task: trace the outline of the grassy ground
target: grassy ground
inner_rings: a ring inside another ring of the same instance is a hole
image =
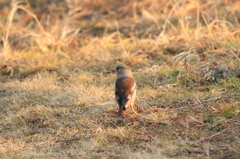
[[[240,157],[240,94],[240,44],[240,3],[236,0],[207,1],[203,0],[152,0],[130,1],[102,0],[81,0],[56,0],[51,3],[46,0],[12,1],[0,0],[0,122],[0,158],[132,158],[197,158],[236,159]],[[125,63],[131,67],[138,86],[136,104],[144,109],[136,115],[131,109],[126,111],[124,120],[120,123],[116,122],[117,112],[117,105],[114,100],[114,83],[116,76],[106,72],[120,63]]]

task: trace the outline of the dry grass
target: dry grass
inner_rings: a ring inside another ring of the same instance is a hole
[[[240,111],[240,64],[240,31],[239,27],[240,11],[240,3],[236,0],[209,1],[201,0],[163,0],[143,1],[87,0],[57,0],[52,3],[48,1],[14,1],[0,0],[0,140],[0,158],[199,158],[203,159],[210,158],[240,158],[240,127],[239,123]],[[114,100],[113,84],[115,79],[115,75],[105,73],[119,63],[126,63],[132,67],[138,86],[138,97],[136,103],[145,110],[137,115],[130,110],[126,111],[124,122],[116,123],[116,111],[117,106]]]

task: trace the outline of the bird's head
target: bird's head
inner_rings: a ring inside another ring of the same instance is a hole
[[[126,65],[122,64],[118,65],[113,69],[114,73],[115,71],[118,78],[125,77],[132,77],[132,72],[130,68]]]

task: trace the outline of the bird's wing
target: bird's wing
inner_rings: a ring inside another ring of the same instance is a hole
[[[115,93],[116,99],[119,105],[120,109],[124,109],[125,111],[125,105],[127,104],[128,100],[130,100],[136,88],[135,82],[133,78],[131,77],[123,77],[118,79],[117,78],[115,85]]]

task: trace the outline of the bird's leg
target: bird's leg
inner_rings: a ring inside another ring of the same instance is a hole
[[[131,106],[132,110],[137,116],[138,114],[134,109],[132,103]]]

